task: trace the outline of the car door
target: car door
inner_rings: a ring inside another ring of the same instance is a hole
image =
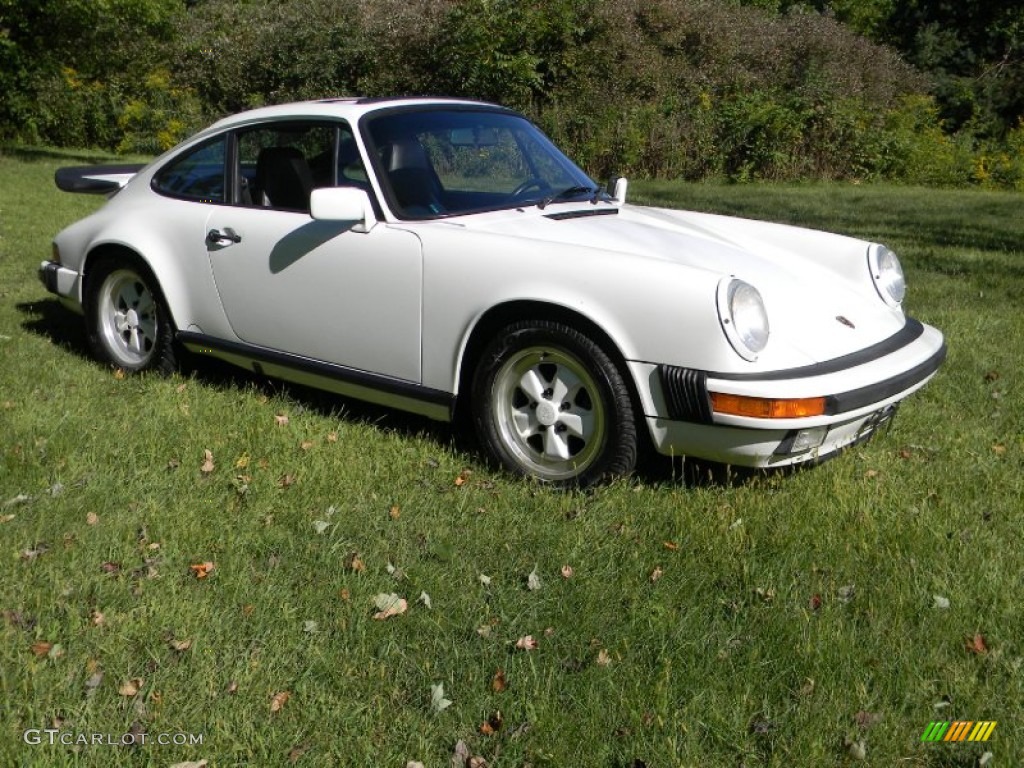
[[[413,382],[420,382],[422,252],[418,237],[408,232],[377,225],[369,232],[354,232],[349,224],[313,220],[308,211],[310,189],[340,183],[364,186],[365,175],[347,124],[293,123],[270,123],[248,129],[235,136],[235,205],[213,207],[208,220],[206,246],[222,305],[232,329],[242,341],[255,346]]]

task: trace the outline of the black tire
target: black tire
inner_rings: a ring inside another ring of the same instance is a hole
[[[117,368],[132,372],[154,371],[168,376],[177,369],[174,327],[159,285],[149,269],[138,257],[125,254],[105,256],[91,266],[86,279],[84,301],[87,340],[93,355]]]
[[[631,394],[618,367],[602,347],[583,334],[562,323],[547,321],[524,321],[504,327],[484,351],[475,370],[472,389],[472,416],[478,438],[494,459],[511,473],[566,487],[586,487],[612,477],[630,473],[636,464],[638,448],[637,430]]]

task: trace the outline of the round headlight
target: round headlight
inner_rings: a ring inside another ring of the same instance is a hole
[[[770,332],[767,314],[760,293],[752,285],[731,276],[719,282],[717,301],[719,317],[726,336],[732,346],[739,355],[749,361],[754,361],[767,344]]]
[[[894,307],[899,306],[905,297],[906,285],[903,271],[899,260],[894,252],[882,245],[871,245],[868,250],[868,265],[873,283],[879,295],[886,304]]]

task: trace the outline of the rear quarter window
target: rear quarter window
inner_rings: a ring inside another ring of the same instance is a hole
[[[226,183],[226,137],[222,136],[209,142],[199,146],[172,160],[155,175],[152,184],[153,189],[159,193],[171,197],[209,203],[225,203]]]

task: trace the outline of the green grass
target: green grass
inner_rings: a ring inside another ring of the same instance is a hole
[[[1020,195],[860,186],[727,186],[634,184],[634,199],[808,224],[885,240],[901,253],[909,277],[911,313],[947,332],[951,356],[937,379],[906,403],[890,432],[811,471],[728,482],[696,479],[669,463],[653,461],[634,478],[585,494],[553,492],[494,472],[446,426],[208,367],[188,378],[118,377],[86,356],[80,320],[60,310],[34,277],[54,233],[101,202],[56,191],[51,172],[79,159],[45,153],[0,156],[0,662],[0,764],[110,766],[209,760],[211,766],[300,765],[448,766],[457,741],[499,766],[840,766],[853,763],[843,740],[863,740],[871,766],[972,766],[986,749],[1002,767],[1024,759],[1022,471],[1024,409],[1020,397],[1024,221]],[[74,747],[24,744],[24,730],[56,727],[66,734],[201,734],[202,746]],[[998,720],[988,744],[921,744],[930,720]],[[374,621],[373,596],[392,591],[409,600],[406,615]],[[432,712],[431,685],[441,683],[452,706]],[[498,709],[505,727],[489,737],[478,729]],[[539,641],[536,651],[515,650],[515,640],[529,634]],[[189,567],[208,560],[216,569],[200,581]],[[143,680],[135,697],[118,693],[134,677]],[[985,654],[964,647],[977,633],[984,637]],[[505,670],[507,690],[491,688],[497,669]],[[526,576],[536,568],[543,587],[529,591]],[[273,696],[291,693],[280,712],[270,711]],[[205,449],[213,452],[214,471],[202,473]],[[39,642],[55,644],[47,655],[32,651]],[[354,551],[366,568],[349,568]]]

